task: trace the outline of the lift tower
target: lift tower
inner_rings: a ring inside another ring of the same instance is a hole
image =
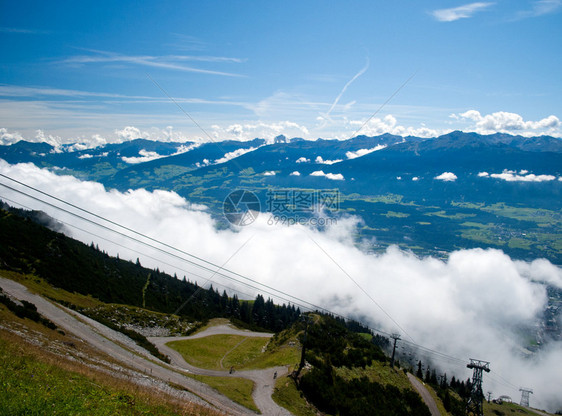
[[[525,407],[529,407],[529,395],[533,393],[533,390],[528,388],[521,388],[518,390],[522,392],[522,393],[520,405]]]
[[[393,333],[391,336],[392,339],[394,339],[394,343],[393,348],[391,362],[391,368],[393,368],[395,360],[395,356],[396,344],[399,339],[400,341],[400,335],[397,333]]]
[[[490,368],[489,367],[490,363],[485,361],[470,359],[470,363],[467,364],[467,368],[473,369],[473,374],[471,390],[467,405],[467,415],[479,416],[483,416],[483,402],[484,396],[482,388],[482,381],[483,371],[489,372]]]

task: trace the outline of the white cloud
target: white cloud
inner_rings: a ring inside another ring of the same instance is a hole
[[[419,181],[420,178],[416,176],[414,177],[412,177],[412,181]]]
[[[77,158],[82,159],[86,159],[93,158],[93,155],[91,154],[83,154]]]
[[[545,182],[552,181],[556,179],[556,177],[552,175],[540,174],[542,175],[529,174],[527,170],[521,170],[519,174],[515,171],[511,170],[505,170],[500,173],[496,173],[488,174],[488,172],[479,172],[478,175],[480,177],[486,177],[500,179],[509,182]]]
[[[121,159],[125,162],[129,164],[135,164],[147,162],[165,157],[166,156],[160,155],[156,152],[152,151],[148,151],[142,148],[139,152],[140,157],[121,157]]]
[[[301,176],[300,172],[298,171],[294,171],[289,175],[292,176]]]
[[[150,135],[146,132],[141,132],[141,130],[133,126],[127,126],[122,129],[114,131],[120,141],[124,142],[127,141],[131,141],[137,139],[147,139]]]
[[[476,12],[481,11],[489,7],[495,3],[489,2],[476,2],[453,8],[435,10],[431,13],[436,20],[443,22],[450,22],[458,20],[464,18],[469,18],[473,16]]]
[[[190,151],[200,146],[202,144],[200,143],[192,143],[194,144],[186,145],[181,145],[177,148],[175,153],[173,154],[175,155],[182,154]]]
[[[205,158],[202,162],[196,162],[196,167],[202,167],[207,166],[211,164],[209,160]]]
[[[355,129],[360,128],[362,129],[356,134],[364,134],[370,136],[376,136],[386,133],[403,136],[411,136],[427,138],[436,136],[444,132],[429,128],[423,125],[420,127],[407,127],[399,125],[396,118],[390,114],[381,119],[374,117],[365,124],[365,121],[359,120],[353,120],[348,123]]]
[[[453,115],[453,117],[462,120],[470,120],[476,123],[464,131],[474,131],[481,134],[491,134],[499,132],[513,134],[519,134],[525,136],[534,136],[542,134],[547,134],[559,137],[561,122],[556,116],[552,115],[537,121],[525,121],[521,115],[514,113],[502,111],[496,112],[491,114],[483,115],[477,110],[469,110],[465,112]]]
[[[0,128],[0,145],[10,145],[22,140],[24,140],[23,137],[17,132],[11,133],[10,134],[6,128]]]
[[[126,64],[143,66],[197,73],[234,77],[240,77],[241,75],[233,73],[221,71],[204,69],[186,65],[182,62],[190,61],[194,61],[220,63],[231,62],[238,63],[244,61],[237,58],[202,56],[176,55],[159,56],[143,55],[126,55],[104,51],[91,50],[92,54],[88,55],[83,55],[70,57],[60,62],[61,63],[75,66],[89,64]]]
[[[365,155],[373,152],[381,150],[387,147],[387,145],[382,145],[381,144],[369,149],[360,149],[356,151],[350,151],[346,152],[346,157],[349,159],[354,159]]]
[[[454,251],[446,260],[429,257],[421,258],[392,246],[383,254],[367,254],[354,244],[358,219],[343,219],[323,232],[303,226],[268,225],[268,216],[260,215],[254,225],[235,230],[219,229],[211,215],[172,192],[137,190],[124,193],[105,190],[101,184],[80,181],[70,176],[59,176],[30,164],[10,165],[0,160],[0,172],[126,226],[159,239],[170,245],[221,265],[244,244],[244,248],[226,264],[226,268],[344,315],[365,317],[368,324],[388,332],[398,329],[392,321],[349,280],[319,246],[369,293],[377,302],[406,332],[401,335],[407,341],[409,335],[421,345],[464,360],[475,357],[490,361],[493,372],[484,376],[484,390],[518,397],[520,384],[534,387],[533,407],[557,411],[562,405],[561,384],[562,343],[550,343],[530,359],[521,355],[522,327],[535,327],[547,304],[547,295],[543,281],[562,288],[562,270],[542,258],[531,262],[514,261],[501,251],[476,249]],[[68,228],[72,236],[88,244],[92,241],[111,254],[119,253],[121,258],[135,260],[138,256],[143,265],[188,277],[202,284],[212,275],[172,257],[95,227],[65,213],[10,191],[3,191],[3,195],[32,208],[44,210],[58,219],[107,238],[109,242],[74,228]],[[433,356],[432,366],[461,380],[472,375],[465,362],[458,364]],[[252,291],[243,285],[215,276],[214,287],[233,286],[242,292]],[[499,375],[510,384],[499,379]]]
[[[533,2],[532,7],[530,10],[521,11],[516,14],[515,20],[527,18],[537,17],[553,13],[559,9],[562,4],[562,0],[538,0]]]
[[[454,173],[450,172],[445,172],[435,177],[436,180],[447,181],[456,181],[457,177]]]
[[[344,179],[343,175],[339,173],[337,174],[329,173],[325,173],[321,170],[319,171],[315,171],[310,174],[310,176],[322,176],[332,180],[344,180]]]
[[[343,159],[331,160],[324,160],[321,156],[317,156],[315,160],[315,163],[319,164],[323,164],[330,165],[341,162],[342,160]]]
[[[296,160],[296,163],[309,163],[310,161],[311,160],[303,156]]]
[[[274,171],[266,171],[262,174],[265,176],[275,176],[276,174],[276,172]]]
[[[252,147],[248,148],[240,148],[235,150],[231,152],[226,153],[222,158],[217,159],[214,163],[217,164],[225,163],[240,156],[250,152],[254,151],[259,148],[257,147]]]
[[[257,137],[265,139],[268,144],[271,144],[278,135],[283,134],[288,137],[302,137],[307,138],[309,134],[308,128],[295,122],[286,120],[286,121],[273,122],[269,123],[263,122],[252,122],[231,124],[224,128],[218,125],[212,125],[213,135],[216,140],[237,140],[246,141],[255,139]]]

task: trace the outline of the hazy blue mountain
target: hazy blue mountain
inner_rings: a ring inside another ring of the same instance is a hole
[[[562,265],[562,139],[545,136],[530,138],[503,134],[483,135],[456,131],[436,138],[427,139],[386,134],[374,137],[360,136],[345,141],[289,139],[281,135],[268,145],[264,140],[212,142],[194,146],[190,143],[167,143],[139,140],[80,151],[61,150],[44,143],[19,142],[11,146],[0,146],[0,156],[11,163],[30,162],[43,167],[60,167],[57,171],[100,182],[108,187],[123,190],[139,188],[172,190],[194,202],[205,204],[218,221],[225,223],[221,205],[229,193],[237,189],[254,191],[262,202],[262,211],[267,211],[272,190],[289,189],[299,192],[330,190],[339,192],[340,204],[328,214],[336,217],[355,215],[362,219],[358,238],[370,238],[373,250],[383,249],[392,243],[422,254],[437,254],[459,248],[480,247],[497,247],[519,258],[545,257]]]

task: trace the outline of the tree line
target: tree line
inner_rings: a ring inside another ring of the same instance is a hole
[[[276,332],[286,328],[299,318],[301,311],[293,305],[278,305],[271,299],[259,295],[252,301],[239,299],[236,294],[229,296],[225,290],[221,293],[213,287],[203,288],[185,276],[181,279],[156,269],[154,270],[143,267],[138,259],[134,262],[111,256],[93,244],[87,245],[52,229],[60,230],[62,226],[42,212],[16,209],[3,204],[0,210],[0,268],[41,277],[52,285],[69,291],[92,296],[106,303],[115,303],[141,307],[164,313],[173,313],[179,309],[178,314],[197,320],[204,320],[216,317],[231,318],[247,326]]]

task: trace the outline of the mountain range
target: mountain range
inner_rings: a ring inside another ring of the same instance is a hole
[[[371,238],[373,251],[384,249],[391,243],[421,254],[436,254],[462,248],[479,246],[501,248],[513,256],[526,259],[544,257],[558,264],[562,264],[562,140],[551,136],[527,137],[502,134],[485,135],[455,131],[435,138],[405,137],[388,134],[373,137],[359,136],[346,140],[305,140],[280,136],[269,142],[263,139],[198,143],[163,142],[140,139],[88,149],[76,144],[54,147],[48,144],[23,141],[7,146],[0,146],[0,157],[12,164],[25,162],[85,180],[92,180],[121,191],[138,188],[172,190],[192,202],[206,205],[219,222],[226,223],[222,214],[223,202],[229,193],[237,189],[251,190],[261,201],[262,211],[268,211],[267,200],[273,190],[288,189],[302,193],[314,190],[332,190],[338,193],[338,204],[326,214],[338,218],[352,214],[360,218],[359,238]],[[312,206],[309,211],[298,215],[316,215]]]

